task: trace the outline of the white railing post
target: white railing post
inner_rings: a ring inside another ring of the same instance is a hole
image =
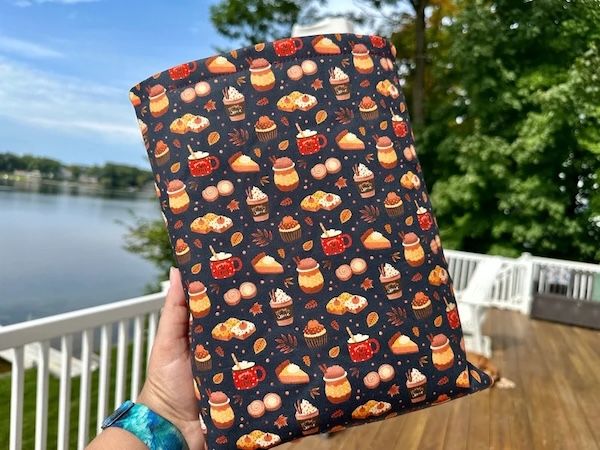
[[[37,364],[36,408],[35,435],[35,450],[45,450],[47,446],[47,420],[48,404],[49,352],[49,341],[44,341],[39,343],[39,354]]]
[[[112,350],[112,324],[102,325],[100,332],[100,352],[98,384],[97,422],[96,427],[96,432],[101,433],[101,425],[108,412],[108,403],[110,388],[110,373]]]
[[[532,254],[525,252],[520,255],[519,262],[523,268],[523,273],[522,282],[520,288],[520,295],[521,299],[520,306],[520,311],[526,315],[530,315],[533,298],[533,273],[534,275]]]
[[[10,437],[9,446],[10,450],[20,450],[22,447],[22,430],[23,408],[24,365],[24,347],[13,348],[13,357],[11,375],[11,393],[10,416]]]
[[[83,450],[87,443],[88,439],[89,418],[90,410],[91,372],[91,358],[93,351],[93,330],[88,329],[82,332],[81,368],[80,385],[79,412],[78,431],[77,446],[78,450]]]
[[[61,369],[59,395],[59,413],[58,422],[57,445],[57,450],[69,450],[70,411],[71,407],[71,379],[72,345],[73,338],[72,334],[62,335],[61,342]]]

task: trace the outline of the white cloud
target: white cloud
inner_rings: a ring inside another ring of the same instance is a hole
[[[85,3],[93,3],[101,0],[18,0],[14,2],[14,6],[24,7],[28,7],[37,4],[54,4],[71,5]]]
[[[0,58],[0,116],[31,126],[33,130],[48,129],[64,135],[72,134],[87,135],[93,139],[100,138],[115,142],[139,142],[140,136],[135,120],[134,112],[129,102],[127,89],[119,89],[94,83],[89,83],[77,78],[61,76],[33,69],[25,65]]]
[[[62,53],[46,46],[33,42],[0,35],[0,50],[9,53],[30,58],[60,58],[64,56]]]

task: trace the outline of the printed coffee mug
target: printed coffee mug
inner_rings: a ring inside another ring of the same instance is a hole
[[[380,345],[378,341],[374,338],[367,338],[358,342],[348,342],[348,346],[350,357],[353,362],[361,362],[366,361],[372,358],[380,349]]]
[[[186,78],[197,69],[197,62],[194,61],[190,63],[178,65],[169,69],[169,75],[173,81],[178,80]]]
[[[198,158],[188,158],[188,164],[191,175],[195,177],[203,176],[207,176],[211,174],[220,167],[220,162],[218,158],[212,155],[206,154]]]
[[[318,152],[327,145],[327,137],[323,134],[318,134],[316,133],[310,136],[300,137],[297,138],[297,142],[299,153],[302,155],[308,155],[313,154]]]
[[[219,259],[213,260],[211,256],[210,265],[211,273],[215,279],[222,279],[226,278],[231,277],[242,268],[242,262],[240,258],[229,255],[229,256]]]
[[[343,253],[344,251],[352,245],[352,239],[350,235],[345,233],[340,233],[333,236],[325,237],[321,236],[321,242],[324,253],[329,256]]]
[[[273,42],[275,52],[279,56],[290,56],[295,54],[299,50],[303,47],[303,43],[302,39],[295,37],[289,38],[277,40]]]
[[[259,382],[263,381],[266,377],[266,370],[262,366],[253,364],[249,367],[241,369],[236,369],[235,366],[232,370],[233,379],[235,387],[239,390],[244,390],[251,389],[257,386]]]

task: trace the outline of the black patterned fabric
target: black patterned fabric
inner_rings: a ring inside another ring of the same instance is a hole
[[[196,393],[206,429],[208,449],[262,449],[312,434],[388,418],[475,392],[491,385],[488,376],[468,365],[450,277],[413,141],[409,117],[399,83],[393,45],[382,36],[350,34],[326,34],[262,43],[177,66],[146,79],[129,92],[155,176],[157,193],[189,303]]]

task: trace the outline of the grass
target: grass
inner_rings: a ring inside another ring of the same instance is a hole
[[[25,371],[24,390],[22,444],[23,449],[34,448],[35,427],[36,386],[37,368],[32,368]],[[8,448],[9,442],[10,418],[10,402],[11,380],[10,373],[0,374],[0,448]],[[59,379],[50,375],[48,388],[47,443],[47,448],[56,448],[57,438],[59,391]],[[69,442],[69,448],[76,448],[79,411],[79,400],[80,378],[75,376],[71,381],[70,435]],[[89,439],[95,436],[96,430],[99,370],[92,372],[90,395]],[[108,413],[112,412],[114,404],[114,397],[116,373],[116,347],[112,349],[111,360],[110,388],[108,392]],[[127,369],[126,392],[130,392],[131,371]],[[145,364],[143,364],[141,377],[143,381],[145,374]],[[132,345],[130,343],[127,355],[131,355]],[[145,344],[142,353],[143,361],[145,361]],[[132,358],[128,357],[128,365]]]

